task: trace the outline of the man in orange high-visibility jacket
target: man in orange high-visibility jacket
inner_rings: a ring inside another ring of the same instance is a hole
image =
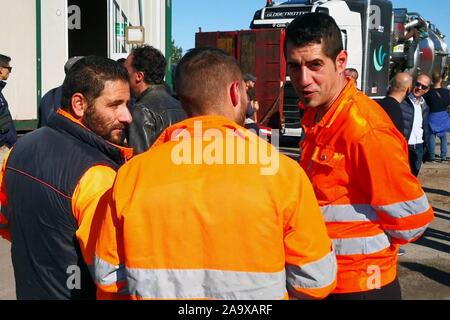
[[[95,272],[99,298],[164,299],[282,299],[291,296],[295,298],[324,298],[335,288],[336,261],[323,219],[308,178],[298,164],[277,152],[272,146],[243,127],[247,105],[247,97],[241,72],[235,60],[218,49],[194,49],[183,58],[177,68],[176,87],[183,106],[191,118],[167,129],[150,150],[134,159],[119,172],[109,201],[110,211],[105,216],[96,247]]]
[[[302,121],[307,136],[302,144],[303,150],[301,164],[310,178],[327,224],[328,234],[332,238],[338,262],[338,277],[337,286],[330,299],[401,299],[401,292],[397,277],[397,254],[399,245],[413,241],[422,235],[433,218],[433,211],[419,182],[410,172],[407,155],[406,141],[380,106],[358,91],[354,83],[344,76],[348,54],[343,50],[341,33],[333,18],[325,14],[314,13],[302,16],[293,21],[287,29],[285,53],[292,82],[307,111]]]

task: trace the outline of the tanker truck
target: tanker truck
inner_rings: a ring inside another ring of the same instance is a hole
[[[444,41],[444,37],[432,23],[428,22],[428,36],[420,41],[416,47],[410,45],[412,39],[400,41],[401,36],[414,26],[416,19],[425,19],[417,13],[411,13],[406,9],[393,9],[392,2],[387,0],[293,0],[277,4],[267,1],[266,6],[256,11],[248,30],[220,32],[201,32],[196,34],[196,47],[211,46],[222,48],[238,60],[244,73],[253,73],[257,78],[255,96],[259,103],[258,122],[262,125],[275,129],[280,129],[284,136],[301,136],[300,122],[302,113],[297,96],[290,82],[283,53],[283,46],[285,35],[285,29],[292,20],[301,15],[311,12],[321,12],[331,15],[336,21],[341,30],[344,48],[348,51],[348,67],[359,71],[358,88],[374,100],[386,96],[390,79],[397,72],[407,70],[412,73],[423,72],[430,73],[434,71],[444,72],[447,56],[447,46]],[[408,64],[408,58],[412,55],[414,60]]]

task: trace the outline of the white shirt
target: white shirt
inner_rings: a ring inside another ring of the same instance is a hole
[[[424,131],[423,128],[423,118],[421,105],[425,102],[423,97],[417,98],[412,94],[411,95],[410,93],[409,98],[412,103],[414,107],[414,120],[410,138],[408,142],[409,145],[413,145],[420,144],[424,143],[423,136]]]

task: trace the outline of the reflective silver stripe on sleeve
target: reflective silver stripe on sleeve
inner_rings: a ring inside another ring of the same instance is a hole
[[[373,207],[369,205],[330,205],[321,207],[321,210],[324,216],[325,222],[359,222],[372,221],[374,222],[379,220],[377,215]]]
[[[94,264],[94,279],[97,284],[103,286],[108,286],[126,280],[126,273],[125,266],[121,265],[117,266],[110,264],[96,256],[95,255]]]
[[[376,210],[382,211],[389,215],[389,216],[397,219],[404,218],[423,213],[430,209],[430,206],[426,195],[425,194],[416,200],[415,200],[393,204],[392,205],[380,206],[375,207]]]
[[[388,237],[385,233],[383,233],[376,236],[370,237],[355,238],[339,239],[333,239],[333,244],[336,255],[363,255],[372,254],[383,250],[389,248],[391,244]]]
[[[402,231],[386,230],[386,234],[387,232],[391,237],[408,241],[410,241],[418,237],[424,233],[428,227],[430,225],[425,226],[417,229]]]
[[[263,273],[239,272],[212,270],[163,270],[127,269],[128,282],[130,294],[137,297],[149,299],[193,299],[197,298],[204,299],[245,300],[275,300],[283,299],[287,292],[286,287],[286,279],[285,270],[275,273]]]
[[[286,272],[287,283],[294,288],[299,289],[297,288],[318,289],[325,288],[331,285],[336,280],[337,266],[336,257],[334,251],[332,251],[320,260],[301,266],[287,265]]]

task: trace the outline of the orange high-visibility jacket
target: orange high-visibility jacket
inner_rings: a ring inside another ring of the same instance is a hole
[[[404,244],[415,240],[422,235],[433,218],[433,211],[418,180],[411,174],[407,156],[407,143],[382,108],[356,89],[351,80],[321,121],[315,125],[316,110],[312,107],[308,109],[303,120],[306,138],[302,144],[303,150],[301,165],[311,180],[326,222],[329,236],[332,238],[338,261],[338,281],[335,293],[363,292],[384,286],[395,280],[397,273],[397,258],[398,244]]]
[[[11,149],[10,149],[3,160],[2,164],[2,168],[0,172],[0,237],[1,237],[9,241],[11,241],[11,236],[8,227],[8,221],[5,215],[5,209],[7,205],[7,199],[3,171],[4,173],[6,163],[11,151]]]
[[[336,261],[323,219],[308,178],[294,161],[279,154],[271,145],[225,118],[209,116],[188,119],[167,129],[149,151],[133,159],[119,170],[110,202],[110,212],[106,213],[97,244],[94,264],[99,298],[164,299],[282,299],[288,297],[288,291],[294,297],[325,298],[335,287]],[[257,150],[249,147],[265,148],[259,150],[274,161],[279,161],[279,167],[272,171],[263,171],[270,163],[265,160],[250,162],[249,155],[258,156]],[[238,162],[241,156],[248,160]]]

